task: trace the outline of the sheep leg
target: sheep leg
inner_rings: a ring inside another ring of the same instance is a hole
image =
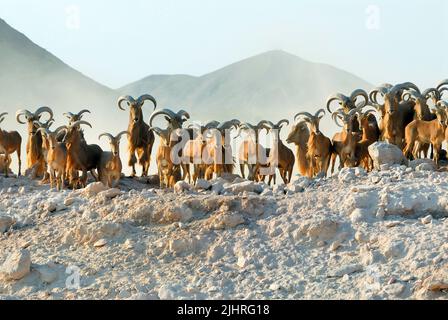
[[[100,181],[99,176],[99,174],[97,175],[94,170],[96,169],[91,169],[90,172],[92,176],[93,176],[96,181]]]
[[[129,153],[128,165],[132,167],[132,170],[131,177],[135,177],[136,176],[136,172],[135,165],[137,161],[137,159],[135,155],[135,148],[130,144],[128,149]]]
[[[335,166],[335,162],[336,162],[337,155],[336,153],[332,153],[331,158],[331,175],[333,175]]]
[[[325,158],[322,159],[321,170],[322,173],[323,171],[325,178],[327,175],[328,169],[330,165],[331,157],[331,153],[329,154],[327,154]]]
[[[84,187],[84,189],[87,185],[87,170],[83,168],[82,170],[81,183],[82,187]]]
[[[190,169],[190,165],[186,163],[182,163],[181,165],[182,169],[182,180],[185,180],[188,176],[188,183],[191,183]]]
[[[19,147],[16,152],[17,153],[18,161],[19,168],[18,169],[18,176],[21,176],[21,164],[22,166],[21,159],[21,152],[20,147]]]
[[[288,183],[292,182],[291,181],[293,169],[293,166],[291,166],[288,171]]]
[[[52,168],[50,168],[49,178],[50,180],[50,188],[53,189],[55,185],[55,182],[57,186],[56,179],[55,170]]]
[[[279,169],[280,175],[284,183],[284,184],[288,184],[287,174],[287,170],[282,168],[283,169]],[[275,175],[275,172],[274,173]],[[274,182],[275,184],[275,181]]]
[[[245,164],[243,163],[244,164],[240,164],[240,169],[242,178],[245,179]]]
[[[58,170],[57,173],[57,190],[62,190],[64,187],[64,169],[62,170]]]
[[[8,153],[6,151],[5,154],[5,162],[4,171],[5,177],[8,177],[8,173],[11,160]]]
[[[437,166],[439,166],[440,155],[441,145],[442,144],[434,144],[433,149],[434,147],[434,159],[436,163]]]
[[[414,150],[414,145],[415,145],[414,141],[409,141],[411,142],[407,143],[403,151],[404,156],[409,159]]]

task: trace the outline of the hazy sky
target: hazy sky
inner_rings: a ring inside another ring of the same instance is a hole
[[[441,79],[448,77],[448,3],[442,0],[369,0],[347,0],[343,1],[321,0],[162,0],[38,0],[0,0],[0,17],[73,67],[102,83],[115,88],[151,74],[179,73],[201,75],[247,57],[273,49],[281,49],[312,61],[327,63],[351,72],[375,84],[384,82],[413,81],[422,86],[432,86]]]

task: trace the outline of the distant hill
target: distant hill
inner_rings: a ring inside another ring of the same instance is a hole
[[[104,116],[110,107],[114,106],[117,92],[100,84],[78,72],[44,49],[34,43],[24,35],[11,27],[4,21],[0,19],[0,111],[10,111],[9,121],[13,120],[13,115],[19,107],[34,109],[41,105],[48,105],[60,114],[66,111],[77,111],[84,107],[91,107],[92,112],[96,112]]]
[[[0,112],[10,112],[1,128],[18,130],[24,138],[24,149],[27,135],[25,126],[16,123],[14,115],[18,108],[28,108],[32,111],[39,106],[46,105],[55,110],[56,126],[67,122],[62,116],[62,112],[77,111],[86,107],[91,108],[92,114],[84,117],[94,125],[94,129],[86,128],[86,137],[93,143],[98,143],[98,133],[108,131],[113,133],[126,129],[128,121],[128,113],[118,109],[116,103],[118,96],[124,94],[139,95],[148,92],[156,97],[159,107],[182,108],[189,111],[194,120],[224,119],[237,118],[245,121],[254,122],[264,119],[276,121],[282,118],[292,119],[295,113],[301,111],[315,112],[319,108],[324,107],[327,96],[335,92],[349,93],[356,88],[370,89],[372,85],[352,74],[328,65],[310,62],[282,51],[272,51],[251,57],[200,77],[185,75],[153,75],[115,90],[109,88],[98,83],[72,68],[49,52],[34,43],[24,35],[11,27],[5,21],[0,19]],[[329,136],[336,130],[329,117],[325,117],[321,127]],[[145,119],[149,118],[151,108],[144,108]],[[122,144],[123,160],[128,156],[124,154],[125,144]],[[108,150],[106,140],[99,143]],[[154,165],[150,171],[154,172]]]
[[[231,117],[238,117],[253,121],[257,121],[263,118],[278,119],[282,117],[290,117],[294,112],[306,109],[311,111],[324,106],[327,96],[335,92],[349,93],[356,88],[370,89],[372,85],[352,74],[328,65],[309,62],[291,54],[281,51],[271,51],[235,63],[211,73],[198,77],[183,75],[153,75],[120,88],[118,92],[136,95],[149,92],[156,96],[161,106],[182,106],[190,110],[195,117],[225,119]]]

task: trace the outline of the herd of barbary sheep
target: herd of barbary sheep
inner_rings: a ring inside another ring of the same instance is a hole
[[[28,135],[26,149],[27,173],[34,179],[41,177],[59,190],[67,186],[73,188],[86,187],[88,171],[96,180],[115,188],[122,177],[122,164],[119,151],[120,138],[126,134],[128,143],[128,164],[132,169],[132,176],[136,175],[136,162],[141,165],[143,178],[148,175],[152,151],[156,134],[160,139],[156,157],[160,187],[172,188],[177,181],[188,179],[189,183],[196,183],[197,179],[211,179],[234,171],[234,162],[238,161],[243,179],[247,166],[249,180],[275,182],[277,168],[284,183],[290,182],[296,158],[299,174],[310,177],[325,176],[330,166],[333,174],[337,157],[339,160],[339,168],[361,166],[367,171],[372,170],[373,163],[367,148],[376,141],[386,141],[399,147],[407,158],[431,157],[437,164],[445,153],[441,145],[448,137],[447,122],[448,106],[442,95],[448,90],[448,79],[422,92],[415,84],[408,82],[395,85],[383,84],[368,93],[361,89],[354,90],[349,97],[340,93],[328,97],[326,107],[334,122],[343,129],[330,139],[319,130],[319,122],[327,112],[320,108],[314,115],[307,112],[296,113],[286,143],[296,145],[296,155],[279,139],[279,133],[284,124],[289,125],[289,120],[283,119],[276,123],[264,120],[255,125],[235,119],[223,122],[213,121],[204,124],[192,123],[185,128],[183,124],[191,118],[185,110],[156,109],[157,103],[153,96],[145,94],[136,99],[130,96],[123,96],[118,99],[118,107],[122,110],[129,108],[130,115],[128,129],[117,134],[103,133],[98,138],[106,137],[110,144],[110,151],[103,151],[97,144],[88,144],[84,137],[82,125],[92,126],[89,122],[82,120],[83,115],[90,112],[87,108],[77,113],[65,113],[69,123],[53,130],[49,129],[54,122],[53,111],[48,107],[40,107],[34,113],[23,109],[17,111],[16,118],[19,123],[27,125]],[[11,155],[16,151],[18,159],[18,175],[21,176],[21,135],[16,131],[7,131],[0,129],[0,149],[5,177],[10,173]],[[247,133],[240,146],[238,160],[234,158],[227,132],[233,129],[237,130],[237,138],[243,132]],[[272,135],[272,148],[265,148],[258,142],[261,129]],[[152,102],[155,107],[148,124],[144,122],[142,108],[146,101]],[[153,119],[162,115],[168,124],[165,129],[153,126]],[[186,142],[179,148],[182,134],[186,135]],[[48,120],[41,123],[43,114],[49,114]],[[4,119],[7,113],[0,113],[0,124]],[[332,105],[337,105],[337,110],[331,111]],[[176,155],[183,160],[176,161]]]

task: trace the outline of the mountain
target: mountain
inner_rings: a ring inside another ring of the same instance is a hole
[[[161,106],[183,107],[196,116],[206,120],[210,118],[225,119],[232,117],[237,117],[251,121],[257,121],[263,118],[276,119],[283,117],[290,117],[296,112],[303,110],[313,111],[324,106],[327,97],[331,94],[337,92],[348,93],[357,88],[371,89],[372,85],[354,75],[329,65],[310,62],[283,51],[271,51],[240,61],[208,74],[198,77],[183,75],[153,75],[118,89],[123,94],[137,95],[148,92],[156,96]]]
[[[0,110],[9,112],[8,123],[17,125],[14,114],[18,108],[26,108],[33,112],[38,106],[47,105],[55,111],[56,120],[61,120],[61,113],[68,111],[77,111],[85,107],[90,107],[93,112],[106,116],[111,106],[115,106],[117,92],[98,83],[75,70],[47,51],[34,43],[24,35],[11,27],[4,21],[0,19]]]
[[[194,120],[224,119],[237,118],[243,121],[255,122],[264,119],[276,121],[283,118],[291,119],[296,112],[303,111],[315,112],[319,108],[324,107],[326,97],[335,92],[349,93],[356,88],[371,89],[371,85],[357,76],[328,65],[310,62],[282,51],[271,51],[237,62],[218,70],[199,77],[184,75],[153,75],[115,90],[109,88],[98,83],[74,69],[35,43],[0,19],[0,112],[9,112],[9,115],[1,125],[3,129],[15,129],[24,137],[23,150],[25,146],[27,131],[25,126],[17,124],[14,114],[18,108],[26,108],[33,112],[38,106],[47,105],[55,111],[56,126],[67,122],[62,113],[68,111],[78,111],[87,107],[92,111],[92,115],[86,115],[85,119],[94,124],[93,129],[86,128],[85,133],[89,142],[98,143],[98,133],[108,131],[112,133],[127,129],[128,113],[118,109],[116,103],[118,95],[129,94],[136,96],[148,92],[156,97],[159,107],[168,107],[177,110],[181,108],[189,111]],[[323,119],[321,127],[328,135],[332,135],[336,129],[329,116]],[[144,108],[145,119],[149,118],[151,108]],[[102,147],[109,148],[107,141],[100,141]],[[122,143],[123,157],[126,157],[124,147]],[[284,129],[282,135],[288,133]]]

